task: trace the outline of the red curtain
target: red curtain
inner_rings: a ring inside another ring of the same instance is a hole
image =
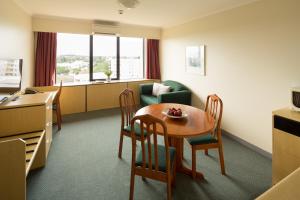
[[[153,39],[148,39],[147,42],[147,70],[146,77],[149,79],[160,79],[161,77],[160,71],[159,56],[159,40]]]
[[[54,85],[55,81],[56,61],[57,39],[57,33],[38,32],[37,35],[37,45],[36,49],[35,68],[35,86],[49,86]]]

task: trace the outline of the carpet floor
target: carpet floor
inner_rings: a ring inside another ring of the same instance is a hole
[[[131,142],[130,138],[125,138],[123,148],[123,159],[118,159],[117,155],[119,138],[120,124],[120,117],[119,110],[113,109],[70,115],[64,117],[61,131],[57,133],[55,127],[53,133],[53,140],[45,168],[31,171],[27,180],[27,199],[32,200],[85,200],[106,199],[129,199],[130,168],[131,170]],[[225,136],[223,140],[226,172],[226,176],[221,175],[217,150],[209,150],[209,156],[205,156],[203,152],[197,152],[197,169],[205,174],[205,179],[196,181],[185,175],[181,174],[177,174],[176,181],[176,186],[173,190],[173,199],[177,200],[192,199],[235,200],[248,200],[253,199],[261,194],[271,186],[271,160],[251,150],[231,139]],[[144,182],[140,177],[136,177],[134,198],[146,200],[149,199],[166,199],[166,184],[160,182],[149,180]],[[186,144],[184,153],[186,165],[191,166],[191,150]]]

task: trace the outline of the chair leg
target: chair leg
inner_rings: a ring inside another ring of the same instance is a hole
[[[172,186],[175,187],[176,183],[176,158],[175,158],[174,162],[173,166],[174,164],[173,169],[172,182]]]
[[[131,173],[130,188],[130,193],[129,200],[133,200],[134,190],[135,175],[134,171],[132,168]]]
[[[208,149],[205,149],[205,155],[209,156],[208,155]]]
[[[184,160],[184,140],[182,140],[181,150],[182,152],[182,160]]]
[[[171,178],[169,173],[167,184],[167,200],[171,200],[172,198],[171,191],[172,193],[171,182]]]
[[[122,132],[120,132],[120,136],[119,147],[118,157],[121,158],[122,158],[122,152],[123,142],[123,138],[124,134],[123,136]]]
[[[196,150],[193,146],[192,149],[192,176],[194,180],[196,177]]]
[[[221,172],[224,176],[225,174],[225,169],[224,158],[222,144],[221,147],[220,145],[218,149],[219,153],[219,156],[221,168]]]

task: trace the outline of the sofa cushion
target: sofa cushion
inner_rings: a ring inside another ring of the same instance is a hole
[[[147,104],[145,105],[157,104],[158,102],[158,98],[156,96],[148,95],[141,95],[140,97],[142,102],[143,101],[145,103]]]
[[[167,167],[166,164],[166,150],[165,146],[157,144],[159,145],[157,147],[158,151],[158,167],[159,171],[166,172]],[[170,161],[171,166],[170,167],[172,168],[176,153],[176,149],[173,147],[169,147]],[[143,165],[142,156],[142,151],[141,149],[136,159],[136,166],[141,166]],[[151,148],[152,154],[151,152],[152,158],[151,156],[152,164],[152,168],[155,168],[155,161],[154,150],[154,146],[155,145],[151,144]],[[147,143],[145,143],[145,147],[146,167],[148,167],[149,160],[148,151],[148,147]]]
[[[176,92],[177,91],[187,90],[187,88],[185,86],[178,82],[169,80],[167,80],[163,82],[164,85],[169,86],[171,87],[172,91]]]

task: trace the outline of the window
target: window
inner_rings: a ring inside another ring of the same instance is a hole
[[[94,35],[93,38],[93,69],[92,80],[103,79],[107,78],[104,72],[110,69],[112,72],[111,79],[117,79],[117,48],[117,38],[114,36]]]
[[[57,33],[57,49],[56,78],[56,82],[60,82],[62,80],[64,83],[69,82],[84,82],[89,80],[89,35],[69,34],[61,33]]]
[[[145,69],[141,66],[144,66],[144,59],[143,61],[144,53],[144,46],[143,42],[144,42],[142,38],[138,38],[120,37],[120,79],[138,79],[143,78],[144,70]]]
[[[109,35],[86,35],[74,34],[58,33],[57,38],[57,53],[56,76],[56,82],[60,82],[62,80],[64,83],[69,82],[83,82],[97,80],[105,80],[106,78],[105,72],[110,69],[112,72],[111,79],[138,79],[143,78],[144,70],[144,42],[143,38],[118,37]]]

